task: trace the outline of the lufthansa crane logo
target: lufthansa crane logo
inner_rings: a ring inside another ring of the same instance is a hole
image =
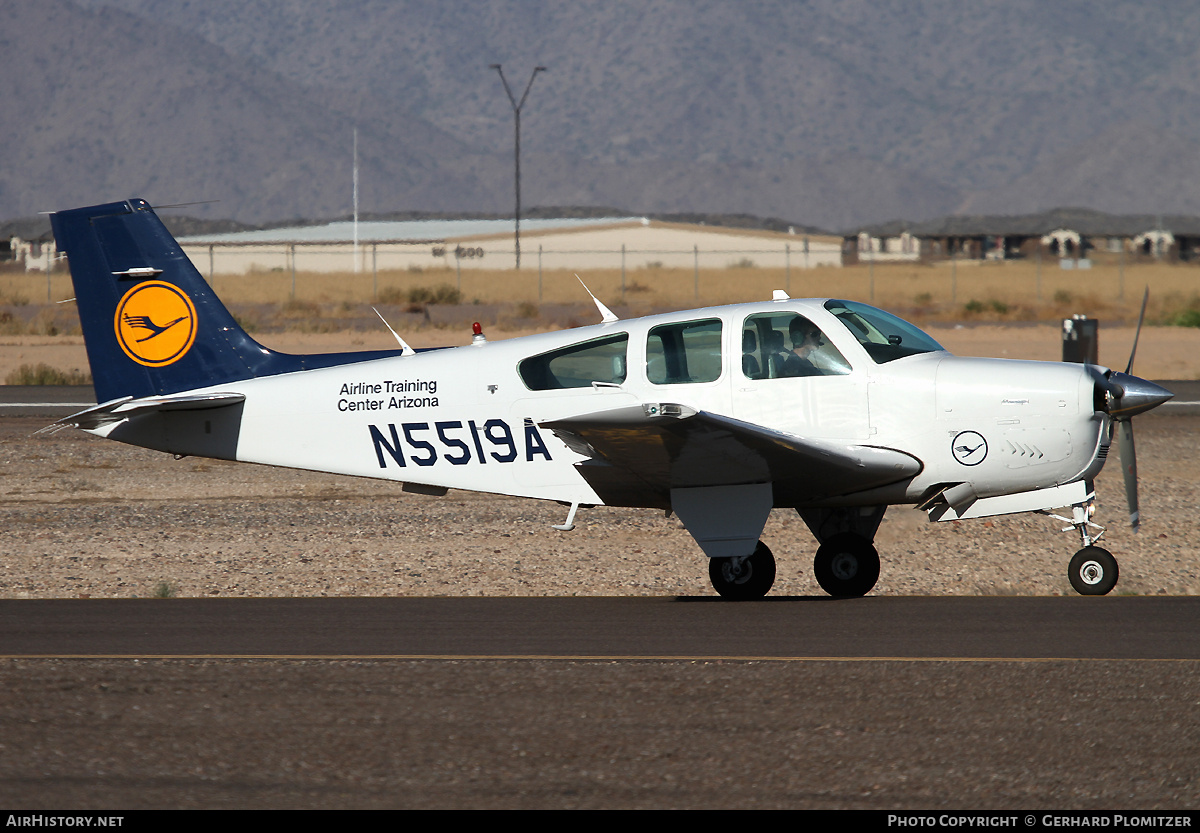
[[[150,367],[163,367],[173,363],[185,355],[194,343],[196,332],[196,310],[189,297],[176,286],[162,281],[148,281],[139,284],[128,291],[117,306],[114,324],[117,339],[124,353],[137,363]]]
[[[951,443],[952,453],[957,462],[966,466],[974,466],[983,462],[988,452],[988,447],[986,441],[982,435],[974,431],[964,431],[956,435]]]

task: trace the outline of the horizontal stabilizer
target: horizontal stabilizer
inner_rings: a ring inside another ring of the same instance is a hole
[[[69,426],[88,430],[123,421],[135,416],[172,411],[193,411],[225,407],[243,402],[246,396],[239,393],[210,393],[149,397],[138,399],[125,397],[97,405],[59,420],[42,429],[38,433],[56,431]]]

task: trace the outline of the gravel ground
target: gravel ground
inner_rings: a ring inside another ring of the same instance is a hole
[[[6,541],[0,556],[0,598],[129,597],[150,595],[164,582],[182,596],[465,595],[710,595],[705,558],[678,521],[659,511],[599,508],[581,511],[574,532],[555,532],[567,509],[554,504],[454,491],[440,498],[406,494],[393,483],[206,460],[186,459],[106,441],[76,431],[30,436],[44,422],[36,419],[0,419],[0,517]],[[877,595],[1071,594],[1064,569],[1079,540],[1052,519],[1033,514],[935,525],[910,508],[892,508],[876,539],[884,561]],[[1121,563],[1120,593],[1193,595],[1200,591],[1198,499],[1200,418],[1149,414],[1136,420],[1143,524],[1138,536],[1127,530],[1120,468],[1114,459],[1099,479],[1100,521],[1111,528],[1104,541]],[[764,534],[780,564],[774,595],[822,595],[810,572],[815,541],[794,511],[775,510]]]

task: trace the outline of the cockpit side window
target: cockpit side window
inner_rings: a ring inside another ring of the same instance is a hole
[[[620,384],[625,381],[627,374],[628,333],[620,333],[605,337],[572,345],[522,360],[518,366],[519,375],[530,390],[536,391],[588,387],[594,382]]]
[[[916,354],[943,351],[943,347],[928,335],[913,325],[889,313],[865,304],[841,300],[829,300],[824,305],[855,337],[874,361],[881,364]]]
[[[748,316],[743,324],[742,361],[743,375],[750,379],[769,379],[808,376],[846,375],[852,371],[850,364],[819,328],[805,317],[793,312],[776,312]]]
[[[647,379],[654,384],[678,384],[712,382],[720,377],[722,368],[721,353],[722,324],[718,318],[656,326],[650,330],[647,341]]]

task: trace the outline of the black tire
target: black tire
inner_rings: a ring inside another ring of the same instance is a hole
[[[760,540],[753,554],[737,563],[737,558],[709,558],[710,580],[715,590],[724,599],[740,601],[760,599],[766,595],[773,585],[776,574],[776,566],[772,551]]]
[[[829,594],[836,597],[860,597],[869,592],[875,585],[879,577],[880,563],[877,551],[870,541],[855,533],[841,533],[831,537],[819,547],[814,560],[814,573],[819,584]]]
[[[1070,561],[1068,572],[1070,583],[1077,593],[1084,595],[1106,595],[1114,588],[1118,580],[1119,572],[1117,561],[1108,550],[1090,545],[1078,551]]]

